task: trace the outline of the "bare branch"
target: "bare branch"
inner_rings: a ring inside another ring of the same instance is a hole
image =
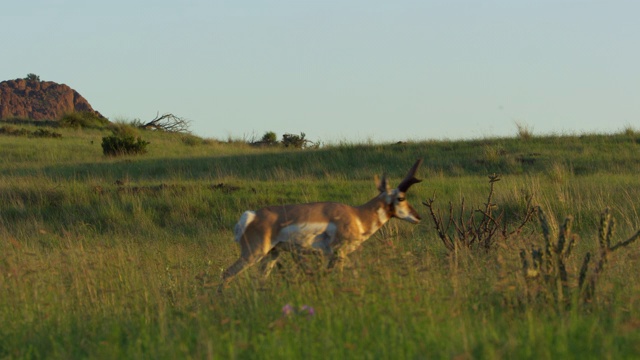
[[[639,237],[640,239],[640,231],[638,231],[628,239],[615,245],[610,248],[610,251],[614,251],[618,249],[618,248],[625,247],[637,240]]]

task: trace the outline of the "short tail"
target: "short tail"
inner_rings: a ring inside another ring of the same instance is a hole
[[[254,220],[256,215],[254,211],[245,211],[241,216],[234,228],[234,238],[236,242],[239,242],[247,228],[250,223]]]

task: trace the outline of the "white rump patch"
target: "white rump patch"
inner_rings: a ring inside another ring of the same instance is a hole
[[[249,224],[255,219],[256,213],[253,211],[245,211],[241,216],[239,220],[236,224],[234,228],[234,238],[236,242],[239,242]]]

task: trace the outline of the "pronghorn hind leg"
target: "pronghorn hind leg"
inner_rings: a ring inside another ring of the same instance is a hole
[[[309,276],[318,275],[318,270],[324,268],[326,264],[333,254],[333,252],[329,245],[330,240],[326,233],[321,235],[326,239],[323,241],[316,243],[317,247],[311,249],[298,246],[292,246],[287,249],[290,253],[293,261],[302,274]]]
[[[343,271],[344,265],[347,260],[347,258],[338,254],[334,254],[334,255],[330,257],[327,267],[328,270],[332,270],[337,268],[338,271],[341,272]]]
[[[302,274],[309,276],[317,275],[317,270],[323,266],[319,265],[323,263],[322,258],[322,254],[317,251],[311,251],[304,253],[300,251],[291,251],[292,260],[295,264]]]

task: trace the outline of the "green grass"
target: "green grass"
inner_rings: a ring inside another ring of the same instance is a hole
[[[539,225],[533,221],[520,236],[492,252],[469,251],[451,257],[440,241],[421,201],[436,195],[436,207],[446,209],[449,203],[481,206],[486,199],[489,173],[501,173],[503,180],[496,185],[495,202],[509,213],[517,212],[530,194],[556,224],[569,214],[575,217],[574,232],[582,236],[568,269],[574,282],[583,253],[596,248],[599,214],[609,206],[617,223],[615,240],[624,240],[640,228],[638,201],[640,194],[640,138],[635,132],[607,135],[557,136],[391,144],[336,144],[315,150],[255,149],[238,142],[207,141],[156,132],[140,132],[143,139],[151,142],[148,155],[110,158],[103,156],[100,141],[110,131],[56,128],[62,139],[35,139],[0,136],[0,358],[323,358],[636,358],[640,353],[640,259],[640,243],[612,254],[590,304],[565,308],[544,299],[527,299],[518,252],[541,240]],[[329,200],[357,205],[376,195],[372,176],[386,172],[395,185],[418,157],[426,159],[418,175],[426,181],[411,188],[409,200],[425,218],[417,227],[393,220],[351,256],[352,269],[315,276],[302,275],[290,260],[263,285],[253,279],[254,271],[241,275],[222,295],[216,292],[222,269],[236,260],[238,253],[231,229],[242,211],[272,204]],[[284,305],[314,307],[315,315],[282,316]]]

